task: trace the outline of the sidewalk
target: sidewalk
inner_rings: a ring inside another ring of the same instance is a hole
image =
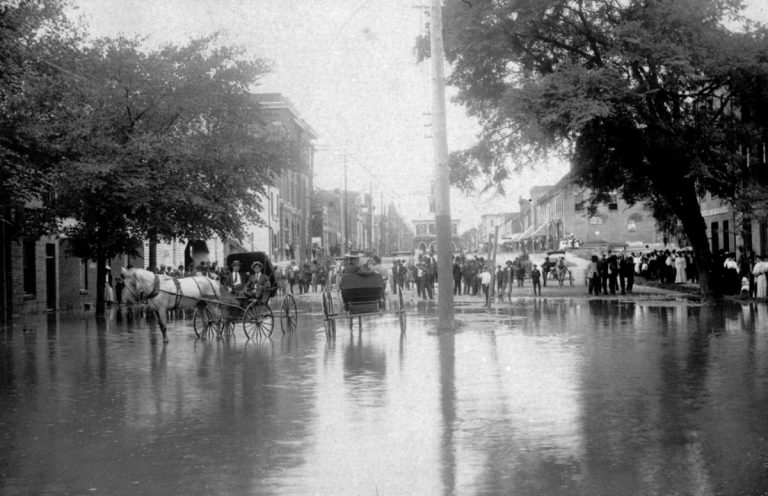
[[[663,288],[656,285],[635,284],[632,295],[606,295],[592,296],[587,293],[587,286],[577,276],[572,287],[567,281],[561,288],[557,281],[548,281],[547,287],[542,287],[541,298],[598,298],[602,299],[621,298],[629,299],[634,298],[652,298],[675,299],[691,297],[696,287],[684,287],[672,289]],[[404,290],[404,297],[406,304],[412,304],[422,301],[438,302],[438,288],[435,284],[433,300],[418,299],[416,289]],[[322,292],[311,292],[302,294],[295,293],[294,297],[298,303],[320,303],[322,299]],[[511,298],[529,298],[534,296],[530,280],[526,280],[526,285],[522,287],[515,286],[512,291]],[[484,300],[482,296],[462,295],[454,295],[454,302],[461,304],[483,304]],[[499,303],[498,294],[494,294],[494,301]]]

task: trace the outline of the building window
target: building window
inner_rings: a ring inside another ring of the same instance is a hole
[[[729,223],[726,219],[723,222],[723,248],[726,252],[730,251],[730,242],[729,237],[730,239]]]
[[[81,267],[83,278],[82,283],[83,281],[83,288],[86,292],[87,291],[89,286],[88,281],[88,261],[89,260],[86,259],[82,260]]]
[[[585,207],[585,203],[583,200],[581,201],[576,202],[574,207],[575,211],[583,211]]]
[[[35,241],[29,240],[23,240],[22,245],[22,259],[23,281],[23,288],[26,295],[36,295],[36,276]]]
[[[618,210],[618,196],[616,193],[612,193],[611,192],[610,197],[608,204],[608,209],[611,210]]]

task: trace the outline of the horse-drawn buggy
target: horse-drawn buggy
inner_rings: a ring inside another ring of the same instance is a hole
[[[363,270],[356,270],[352,272],[339,274],[339,293],[341,297],[341,302],[335,302],[332,291],[328,288],[324,290],[322,299],[326,334],[327,338],[334,337],[336,333],[336,320],[340,318],[349,318],[350,331],[353,327],[354,319],[357,318],[359,328],[362,329],[362,317],[380,315],[384,315],[387,311],[387,307],[398,319],[401,332],[406,332],[406,313],[402,289],[398,288],[397,294],[392,297],[388,303],[386,296],[386,281],[380,273]],[[336,310],[340,307],[341,311]]]
[[[174,278],[140,269],[124,270],[126,301],[135,302],[146,301],[149,308],[156,312],[163,337],[166,343],[166,315],[168,310],[194,307],[193,328],[197,337],[234,331],[240,323],[247,338],[271,336],[275,317],[269,301],[279,300],[278,314],[283,333],[294,332],[297,322],[297,307],[293,296],[289,294],[278,297],[278,285],[275,270],[267,254],[260,252],[231,254],[227,259],[227,265],[233,268],[232,274],[220,283],[205,276]]]
[[[265,252],[246,252],[228,255],[226,265],[232,268],[232,273],[221,287],[222,294],[217,305],[198,305],[193,318],[193,327],[197,336],[201,337],[210,332],[218,332],[233,331],[238,324],[242,324],[244,332],[248,338],[272,336],[275,313],[279,316],[282,333],[289,333],[295,330],[298,316],[296,302],[291,294],[278,295],[279,286],[276,269]],[[232,285],[235,271],[238,273],[239,284]],[[280,302],[273,313],[271,302]]]
[[[566,261],[566,252],[562,250],[558,250],[556,251],[551,251],[547,252],[547,257],[556,258],[556,261],[552,262],[550,270],[554,279],[556,279],[561,287],[562,287],[567,280],[572,287],[574,284],[574,276],[570,266],[575,265]]]

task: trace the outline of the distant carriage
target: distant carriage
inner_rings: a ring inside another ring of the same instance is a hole
[[[547,257],[557,258],[557,261],[552,263],[549,270],[552,272],[553,276],[558,282],[559,286],[563,286],[566,281],[572,286],[574,285],[574,276],[571,267],[573,264],[567,262],[565,258],[567,252],[563,250],[558,250],[556,251],[551,251],[547,252]]]
[[[385,281],[380,273],[352,273],[339,275],[340,287],[341,305],[334,301],[333,293],[328,287],[324,290],[322,298],[326,336],[330,338],[336,335],[336,320],[340,318],[349,318],[350,329],[352,329],[355,318],[357,318],[359,328],[362,329],[362,318],[368,316],[384,315],[387,311],[387,303],[385,295]],[[398,319],[401,332],[406,332],[406,314],[402,289],[398,288],[397,294],[390,303],[390,310]]]

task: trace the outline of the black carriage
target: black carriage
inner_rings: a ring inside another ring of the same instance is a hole
[[[388,305],[392,313],[397,316],[402,333],[406,331],[406,314],[402,289],[398,288],[397,295],[387,303],[384,278],[378,273],[354,272],[356,273],[341,274],[339,281],[340,286],[339,291],[341,298],[341,311],[337,313],[337,304],[330,289],[326,288],[323,294],[323,309],[325,320],[325,329],[327,338],[335,336],[336,330],[336,319],[341,318],[349,318],[350,329],[353,328],[354,319],[357,318],[359,328],[362,329],[362,317],[367,316],[382,315],[386,313]]]
[[[555,279],[559,282],[559,286],[564,286],[565,281],[569,282],[571,286],[574,286],[574,277],[573,272],[570,267],[573,265],[567,261],[565,267],[561,268],[556,260],[550,268],[550,271],[553,275],[553,279]],[[566,251],[562,250],[548,251],[546,256],[557,259],[561,258],[565,259]]]
[[[193,318],[193,325],[196,335],[199,337],[213,331],[220,333],[224,331],[233,331],[237,323],[242,323],[244,332],[247,337],[270,337],[273,331],[274,315],[270,302],[278,298],[279,284],[275,268],[266,252],[243,252],[229,255],[226,260],[227,267],[231,267],[234,260],[238,260],[241,264],[240,279],[246,282],[250,276],[250,267],[257,261],[262,264],[262,271],[269,279],[269,286],[260,297],[255,298],[240,294],[229,294],[222,288],[223,295],[218,302],[218,309],[214,310],[208,305],[199,306]],[[279,307],[276,311],[279,317],[282,333],[292,333],[296,328],[298,316],[296,302],[292,295],[286,294],[279,298]]]

